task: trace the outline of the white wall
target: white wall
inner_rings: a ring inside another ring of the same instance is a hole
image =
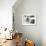
[[[1,26],[9,28],[10,30],[12,27],[12,7],[16,0],[0,0],[0,27],[3,27]]]
[[[23,34],[24,38],[28,37],[26,38],[31,39],[35,41],[36,45],[37,46],[41,46],[42,43],[42,46],[46,46],[45,42],[46,44],[46,35],[45,37],[46,33],[46,20],[45,22],[46,18],[46,12],[45,14],[46,10],[46,1],[44,0],[23,0],[22,3],[19,3],[21,4],[16,7],[16,5],[13,6],[13,10],[15,18],[14,17],[15,21],[15,27],[18,31],[19,32],[23,32],[24,36]],[[36,15],[37,19],[36,22],[38,23],[34,26],[26,26],[22,25],[22,15],[25,13],[30,13],[28,14],[33,13],[37,14]],[[28,35],[27,36],[27,34],[28,34]]]
[[[41,34],[42,42],[42,46],[46,46],[46,0],[42,0],[41,3]]]

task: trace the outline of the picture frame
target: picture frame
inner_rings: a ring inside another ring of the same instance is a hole
[[[34,14],[23,14],[22,17],[22,25],[36,25],[36,14],[32,13]]]

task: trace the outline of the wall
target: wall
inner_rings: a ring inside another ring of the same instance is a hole
[[[0,38],[5,38],[6,32],[5,32],[3,30],[4,30],[5,29],[2,30],[1,27],[5,28],[3,27],[5,27],[9,29],[10,31],[12,28],[12,21],[13,23],[12,18],[12,14],[13,16],[12,11],[12,7],[16,1],[17,0],[0,0],[0,31],[1,33],[3,31],[0,35]],[[11,34],[7,32],[7,36],[8,35],[9,35]],[[9,37],[8,36],[8,38],[9,38]]]
[[[42,42],[42,46],[46,46],[46,0],[42,0],[41,3],[41,34]]]
[[[15,29],[19,30],[17,31],[19,32],[23,32],[23,36],[26,40],[26,38],[34,40],[36,44],[36,46],[46,46],[46,0],[23,0],[19,5],[18,4],[16,8],[16,4],[17,4],[19,3],[14,4],[13,8],[13,12],[15,19],[14,17],[15,23],[14,21],[15,27]],[[26,26],[22,25],[22,16],[24,13],[28,13],[26,14],[31,13],[33,13],[31,12],[36,13],[37,21],[36,19],[37,24],[34,26]]]
[[[13,4],[17,1],[15,0],[0,0],[0,27],[6,27],[10,29],[12,29],[12,8]]]

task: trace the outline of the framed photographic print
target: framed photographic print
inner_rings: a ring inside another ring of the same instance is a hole
[[[22,25],[36,25],[36,15],[34,14],[24,14],[22,17]]]

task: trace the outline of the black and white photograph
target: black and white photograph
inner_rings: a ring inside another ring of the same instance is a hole
[[[26,14],[22,16],[22,24],[25,25],[36,25],[36,16],[34,15],[28,14]]]

